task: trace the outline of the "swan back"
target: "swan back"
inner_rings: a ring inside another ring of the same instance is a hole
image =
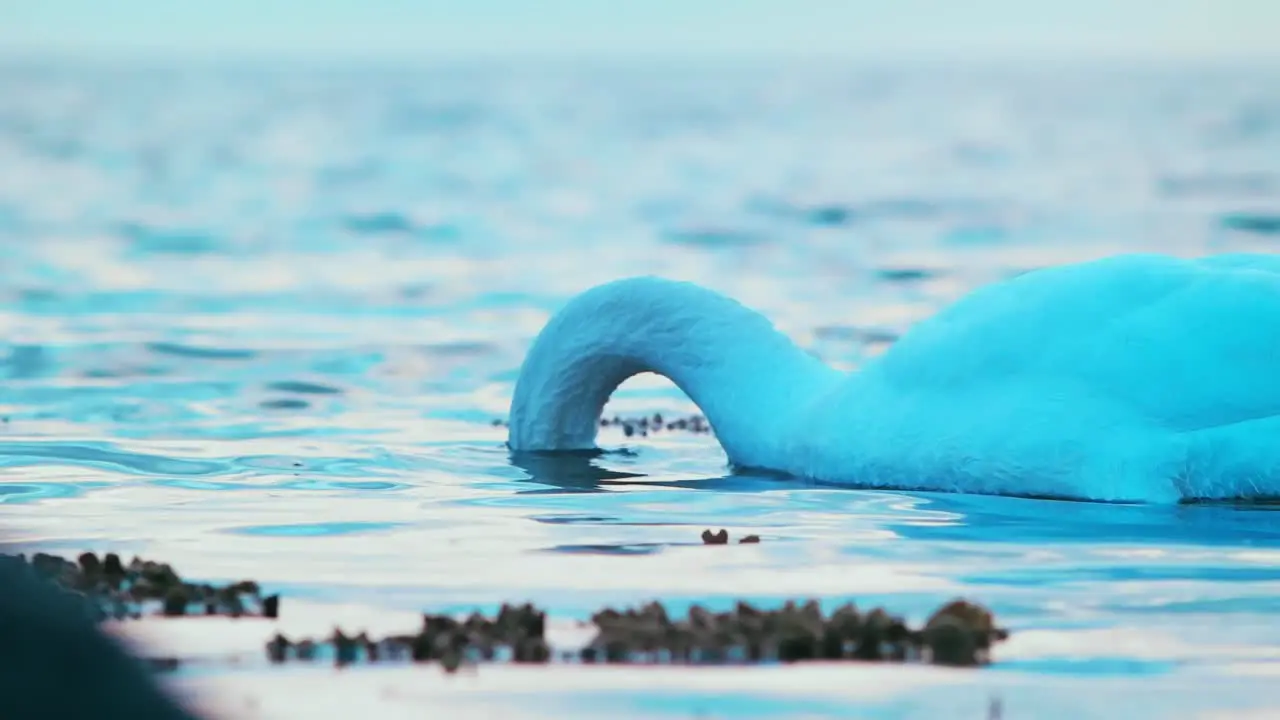
[[[977,290],[914,328],[817,409],[791,452],[789,472],[882,486],[1107,500],[1175,501],[1193,498],[1256,496],[1262,487],[1280,496],[1280,491],[1280,361],[1280,261],[1270,256],[1233,255],[1191,260],[1152,255],[1130,255],[1037,271]]]

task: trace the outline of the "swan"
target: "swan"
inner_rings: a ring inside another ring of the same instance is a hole
[[[1189,258],[1152,254],[1128,254],[1040,269],[975,289],[936,314],[915,324],[888,350],[851,373],[832,368],[802,349],[758,312],[698,285],[652,277],[625,278],[591,288],[571,299],[540,331],[521,366],[510,405],[508,446],[512,454],[594,450],[600,413],[612,392],[630,376],[651,371],[672,380],[705,414],[732,467],[768,471],[846,486],[1120,502],[1167,503],[1280,497],[1280,256],[1235,253]]]

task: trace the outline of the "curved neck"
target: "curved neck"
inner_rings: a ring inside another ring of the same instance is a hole
[[[761,315],[722,295],[689,283],[646,277],[611,282],[591,289],[574,298],[550,320],[535,341],[522,366],[513,397],[509,422],[509,446],[514,452],[594,449],[599,418],[608,398],[623,381],[639,373],[653,372],[668,378],[697,404],[712,426],[731,463],[748,467],[779,444],[792,414],[842,374],[801,350]]]

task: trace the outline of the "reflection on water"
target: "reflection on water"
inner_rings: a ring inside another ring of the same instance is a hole
[[[605,427],[603,454],[511,456],[500,427],[522,355],[548,315],[574,291],[624,275],[652,272],[703,283],[761,309],[814,354],[847,369],[882,351],[910,325],[973,286],[1038,267],[1125,250],[1272,250],[1280,205],[1274,75],[1230,70],[1045,74],[887,73],[780,67],[746,74],[710,69],[665,76],[645,71],[286,71],[264,74],[0,68],[0,238],[6,282],[0,289],[0,519],[21,539],[64,551],[118,549],[171,559],[196,578],[257,578],[291,596],[403,609],[469,609],[528,597],[570,616],[654,597],[726,607],[739,596],[770,604],[792,595],[891,604],[916,618],[956,594],[987,601],[1016,631],[990,680],[1039,718],[1057,701],[1085,716],[1133,708],[1112,680],[1146,692],[1141,712],[1162,718],[1228,701],[1189,702],[1189,689],[1226,684],[1265,700],[1280,634],[1272,622],[1280,593],[1280,526],[1275,505],[1148,507],[845,489],[729,470],[712,438],[672,432],[631,439]],[[697,707],[728,716],[836,715],[855,705],[891,717],[926,717],[964,695],[944,683],[935,695],[913,690],[863,706],[850,699],[700,700],[686,692],[564,690],[568,704],[602,702],[637,716],[688,715]],[[668,383],[645,377],[627,383],[609,412],[688,414],[696,409]],[[760,545],[702,546],[702,529],[760,534]],[[1035,632],[1105,633],[1102,639],[1057,646]]]

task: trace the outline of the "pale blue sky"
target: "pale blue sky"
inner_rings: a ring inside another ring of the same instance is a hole
[[[1280,56],[1280,0],[800,0],[0,0],[0,49],[22,53],[255,55],[268,54],[407,58],[467,54],[611,52],[621,54],[753,53],[822,54],[880,57],[905,55],[1219,57]]]

